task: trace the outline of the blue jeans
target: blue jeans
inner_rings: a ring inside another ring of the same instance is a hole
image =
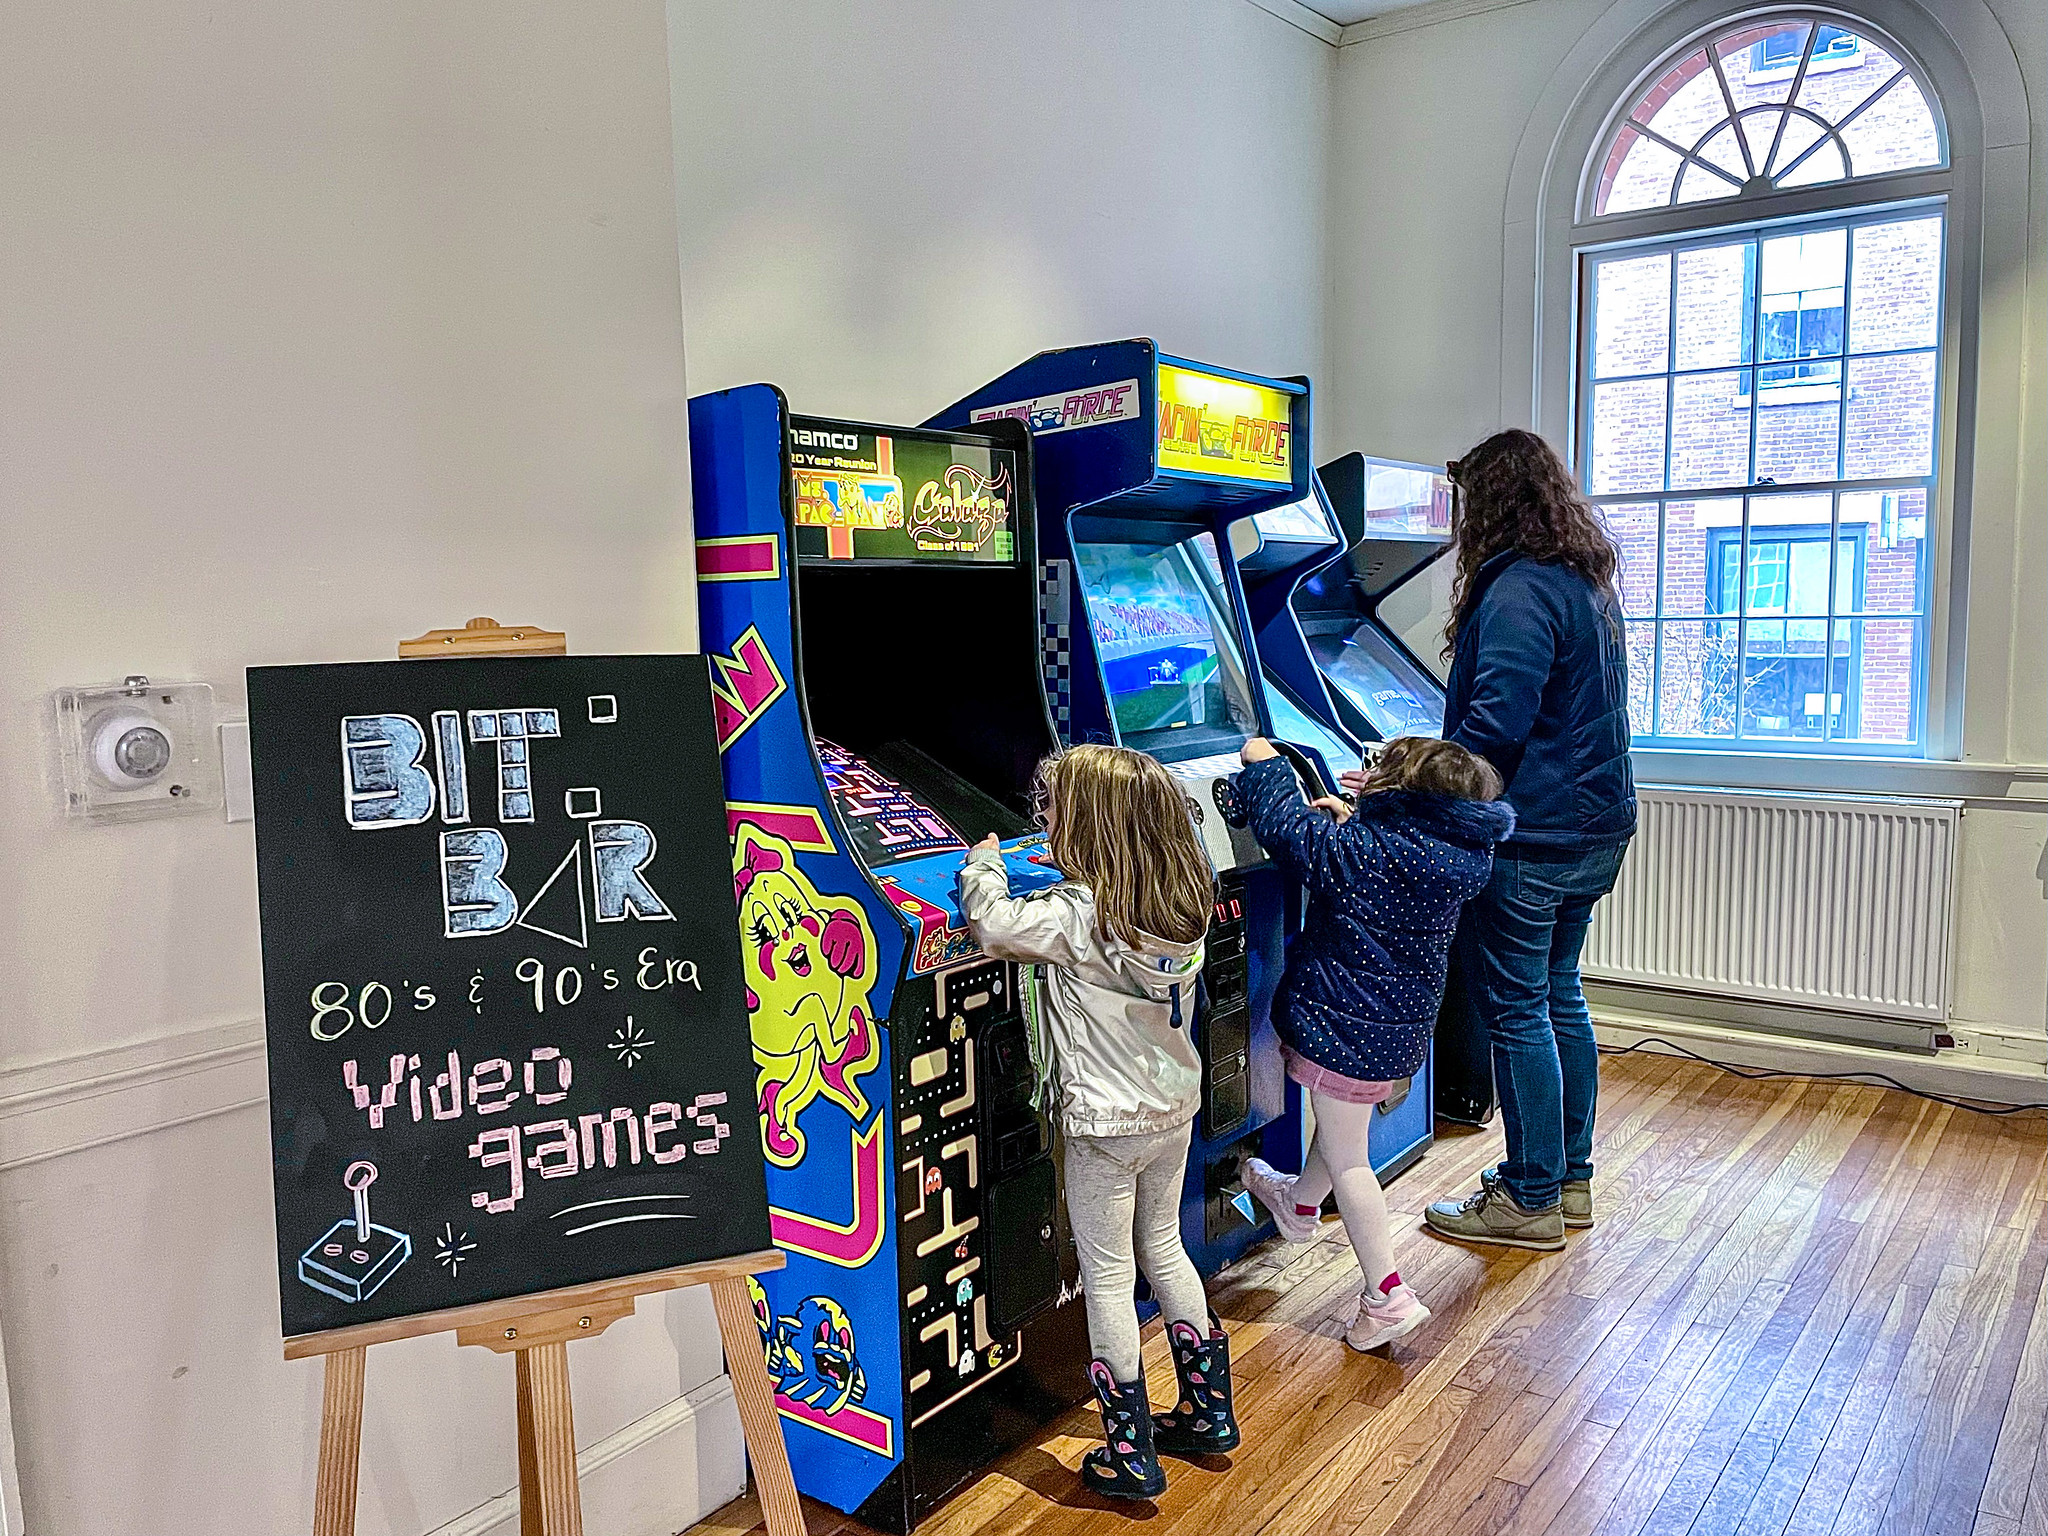
[[[1597,1090],[1597,1052],[1578,965],[1594,905],[1613,888],[1626,848],[1624,843],[1565,858],[1537,860],[1497,855],[1489,885],[1468,904],[1458,932],[1459,959],[1470,1001],[1487,1026],[1506,1143],[1500,1178],[1522,1208],[1542,1211],[1559,1203],[1562,1182],[1589,1179]]]

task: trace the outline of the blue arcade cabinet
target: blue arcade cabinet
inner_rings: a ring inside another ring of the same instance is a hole
[[[1303,1147],[1298,1091],[1287,1081],[1270,1017],[1287,934],[1299,925],[1300,893],[1281,878],[1246,830],[1229,824],[1218,783],[1239,768],[1238,749],[1254,733],[1280,741],[1313,793],[1321,793],[1356,756],[1351,744],[1300,715],[1281,715],[1265,682],[1246,585],[1232,540],[1236,524],[1310,496],[1308,381],[1257,377],[1161,355],[1150,340],[1138,339],[1039,354],[936,415],[927,425],[966,429],[1012,418],[1028,425],[1034,437],[1043,679],[1062,741],[1112,741],[1151,753],[1184,782],[1220,880],[1196,1025],[1205,1078],[1182,1208],[1182,1236],[1199,1269],[1213,1274],[1272,1230],[1237,1178],[1240,1157],[1254,1151],[1287,1168],[1299,1168]]]
[[[772,1237],[788,1264],[754,1284],[755,1318],[798,1488],[873,1527],[905,1533],[1004,1451],[1029,1439],[1087,1392],[1088,1336],[1060,1211],[1051,1124],[1036,1105],[1016,966],[982,955],[956,907],[956,879],[971,843],[999,834],[1015,886],[1052,883],[1028,801],[1034,768],[1056,744],[1038,672],[1031,439],[1012,423],[950,433],[792,416],[776,388],[755,384],[689,402],[701,639],[710,663],[748,994]]]

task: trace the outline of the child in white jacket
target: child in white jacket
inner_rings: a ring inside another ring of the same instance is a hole
[[[1226,1452],[1240,1443],[1230,1399],[1228,1342],[1179,1237],[1178,1216],[1193,1119],[1199,1107],[1201,1064],[1191,1036],[1206,931],[1213,904],[1213,874],[1180,786],[1158,762],[1130,749],[1084,744],[1045,761],[1039,776],[1052,861],[1066,877],[1063,883],[1014,899],[995,837],[976,846],[961,875],[961,905],[969,926],[990,956],[1045,966],[1043,1008],[1050,1034],[1062,1132],[1067,1205],[1082,1269],[1093,1361],[1090,1372],[1101,1407],[1107,1445],[1083,1458],[1083,1481],[1098,1494],[1133,1499],[1155,1498],[1166,1486],[1156,1452],[1192,1456]],[[1152,1418],[1141,1368],[1134,1288],[1140,1266],[1162,1308],[1181,1390],[1176,1410]]]

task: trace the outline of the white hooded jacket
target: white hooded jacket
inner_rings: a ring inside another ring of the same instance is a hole
[[[1199,1109],[1202,1065],[1192,1037],[1203,942],[1180,944],[1145,934],[1139,949],[1097,934],[1094,896],[1087,886],[1069,881],[1014,899],[1000,852],[976,850],[967,860],[960,877],[962,914],[991,957],[1044,966],[1042,1022],[1050,1033],[1062,1128],[1069,1135],[1102,1137],[1152,1133],[1179,1127]]]

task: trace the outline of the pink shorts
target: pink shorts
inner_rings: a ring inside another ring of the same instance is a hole
[[[1343,1102],[1358,1104],[1377,1104],[1389,1099],[1399,1085],[1392,1082],[1354,1079],[1331,1071],[1311,1061],[1283,1044],[1282,1053],[1288,1076],[1306,1091],[1320,1093]]]

